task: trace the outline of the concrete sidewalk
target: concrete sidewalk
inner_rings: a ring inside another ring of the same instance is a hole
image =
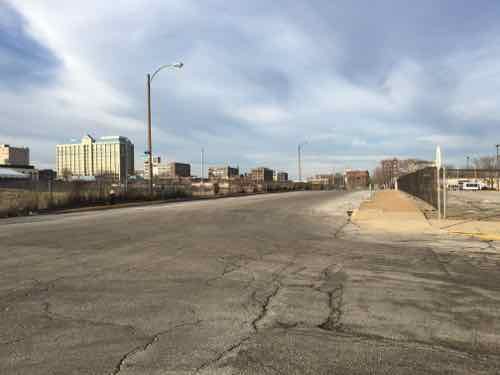
[[[362,231],[370,232],[398,234],[439,234],[448,233],[454,235],[463,235],[477,238],[488,241],[500,241],[500,221],[470,220],[427,220],[422,211],[412,197],[403,192],[392,190],[384,190],[375,193],[372,199],[362,203],[357,211],[353,214],[353,223],[359,226]]]
[[[353,214],[353,222],[359,226],[362,230],[392,233],[434,233],[438,230],[431,226],[421,211],[412,199],[403,192],[392,190],[383,190],[375,193],[372,199],[361,204],[360,208]]]

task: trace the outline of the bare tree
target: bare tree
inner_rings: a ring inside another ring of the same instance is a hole
[[[496,159],[495,157],[489,156],[484,156],[477,158],[473,159],[473,164],[476,169],[495,169]]]
[[[372,174],[372,182],[375,184],[380,186],[384,184],[384,176],[383,171],[381,166],[377,166],[374,170]]]
[[[496,157],[490,156],[484,156],[477,158],[473,159],[473,164],[474,168],[478,171],[483,170],[494,170],[496,167]],[[484,176],[482,177],[486,182],[490,188],[494,188],[494,174],[490,174],[490,175],[486,177]],[[477,178],[478,177],[477,172],[476,173],[475,177]]]

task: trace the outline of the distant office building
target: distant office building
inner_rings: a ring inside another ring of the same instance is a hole
[[[159,174],[159,165],[161,165],[161,157],[157,156],[159,157],[153,157],[152,160],[152,168],[153,176],[158,176]],[[144,179],[150,180],[149,158],[145,158],[147,159],[144,162],[144,169],[143,173]]]
[[[7,144],[0,144],[0,165],[21,166],[26,166],[30,164],[29,155],[29,148],[23,147],[13,147]]]
[[[171,162],[167,164],[167,168],[166,172],[167,176],[172,178],[177,177],[187,178],[191,176],[191,166],[187,163]]]
[[[190,177],[191,172],[190,168],[190,164],[184,163],[172,162],[166,163],[162,161],[160,156],[152,158],[152,162],[153,176],[160,178],[167,178]],[[144,179],[148,179],[148,181],[150,177],[149,173],[149,161],[147,158],[144,164]]]
[[[102,137],[96,140],[90,134],[82,138],[80,143],[73,143],[57,145],[56,163],[57,167],[57,175],[61,178],[95,176],[95,177],[104,176],[124,181],[126,177],[134,173],[134,146],[128,138],[120,136],[112,136]]]
[[[20,173],[32,180],[38,180],[38,170],[34,168],[34,166],[29,165],[29,148],[21,147],[13,147],[7,144],[0,144],[0,168],[8,168],[10,172],[8,173],[17,172],[12,174]]]
[[[284,171],[276,171],[274,174],[274,181],[279,182],[287,182],[288,180],[288,173]]]
[[[313,184],[316,184],[328,186],[333,186],[334,184],[334,175],[332,174],[319,174],[312,177],[307,180]]]
[[[258,168],[252,169],[250,174],[252,179],[256,182],[272,182],[274,177],[274,171],[271,169],[264,167],[260,167]]]
[[[367,171],[346,171],[345,178],[345,182],[346,188],[350,190],[361,189],[367,188],[369,185],[369,172]]]
[[[172,178],[176,176],[172,174],[171,169],[171,165],[168,163],[158,163],[157,165],[153,167],[155,169],[153,170],[154,176],[161,178]]]
[[[229,166],[225,166],[221,167],[209,167],[208,170],[208,175],[209,179],[220,180],[226,180],[234,178],[239,176],[239,168],[237,168]]]

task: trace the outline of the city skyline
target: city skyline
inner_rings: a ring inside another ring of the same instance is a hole
[[[1,142],[31,148],[33,163],[43,167],[55,167],[54,146],[87,133],[125,135],[136,143],[136,164],[141,165],[146,140],[145,75],[159,65],[179,60],[186,62],[180,72],[165,72],[155,80],[153,88],[153,154],[192,163],[194,174],[199,174],[199,151],[204,146],[208,165],[228,164],[250,169],[259,164],[289,171],[291,178],[296,178],[296,148],[298,143],[308,140],[303,153],[304,176],[352,168],[373,169],[380,160],[394,156],[432,159],[435,144],[440,142],[449,161],[459,165],[465,164],[465,155],[494,155],[495,129],[500,118],[496,103],[496,93],[500,85],[496,20],[500,12],[500,4],[486,0],[474,5],[464,1],[420,2],[418,8],[411,2],[382,2],[368,13],[361,2],[316,2],[312,5],[292,1],[249,5],[237,2],[231,4],[188,1],[155,2],[146,10],[139,2],[127,7],[91,2],[67,5],[51,1],[0,1],[0,50],[4,58],[0,68],[2,108]]]

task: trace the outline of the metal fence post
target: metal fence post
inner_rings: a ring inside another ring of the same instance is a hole
[[[444,166],[443,169],[443,219],[446,219],[447,203],[447,185],[446,166]]]
[[[52,208],[53,204],[53,200],[52,185],[52,181],[49,177],[48,182],[48,186],[49,200],[48,207],[49,209]]]
[[[436,167],[437,181],[437,200],[438,216],[438,220],[441,220],[441,203],[440,184],[440,167]]]

